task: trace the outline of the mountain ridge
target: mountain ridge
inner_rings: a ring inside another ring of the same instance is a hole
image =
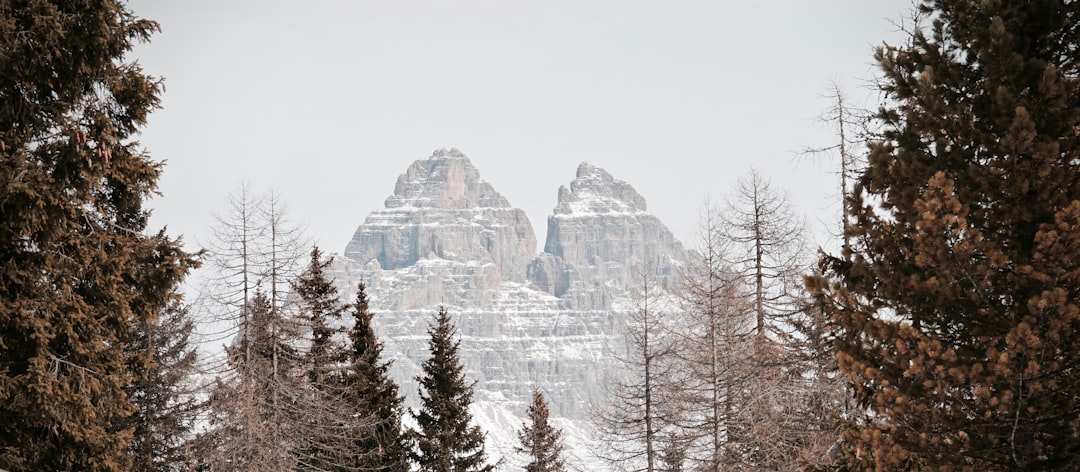
[[[605,389],[618,366],[611,354],[622,347],[621,321],[633,307],[633,294],[642,274],[648,273],[664,288],[675,284],[687,251],[657,217],[647,213],[645,200],[631,185],[586,162],[580,164],[573,180],[559,189],[556,205],[550,214],[544,251],[539,253],[529,218],[486,182],[464,154],[453,148],[436,150],[430,157],[413,162],[398,179],[393,194],[360,224],[333,270],[345,300],[352,296],[358,281],[365,281],[376,329],[386,345],[384,355],[395,360],[392,373],[415,406],[419,365],[426,357],[426,327],[437,307],[444,306],[453,314],[461,337],[461,356],[470,376],[476,380],[478,422],[489,428],[489,444],[494,454],[511,455],[532,387],[540,388],[548,398],[553,414],[569,429],[568,454],[587,463],[587,412],[603,400]]]

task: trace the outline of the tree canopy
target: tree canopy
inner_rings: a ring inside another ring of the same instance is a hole
[[[419,428],[412,433],[417,446],[412,459],[421,471],[438,472],[489,472],[495,468],[488,464],[484,450],[484,434],[479,426],[472,424],[472,417],[469,411],[473,394],[473,383],[467,381],[458,353],[460,341],[456,340],[456,328],[445,308],[440,307],[433,322],[428,329],[430,358],[422,363],[423,374],[417,379],[420,385],[421,409],[413,415]]]
[[[152,350],[131,351],[139,327],[151,324],[173,298],[177,286],[194,263],[178,242],[161,232],[146,234],[148,213],[143,204],[155,191],[161,168],[131,137],[145,124],[148,114],[159,106],[160,82],[125,57],[137,42],[147,41],[158,24],[135,16],[119,1],[33,1],[0,4],[0,268],[0,426],[0,468],[20,470],[130,470],[134,423],[127,421],[135,408],[125,392],[154,359]]]
[[[1071,470],[1080,458],[1080,260],[1080,65],[1075,58],[1080,44],[1080,3],[1060,0],[1021,2],[957,0],[922,1],[917,10],[921,18],[905,45],[880,47],[876,55],[884,75],[879,83],[887,103],[875,114],[882,133],[870,143],[868,164],[848,197],[850,250],[824,260],[825,276],[809,280],[836,328],[838,363],[855,387],[857,399],[874,413],[866,420],[849,424],[845,436],[855,468],[939,470]]]

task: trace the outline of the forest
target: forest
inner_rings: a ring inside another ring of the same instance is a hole
[[[663,291],[644,270],[635,309],[627,324],[624,370],[605,405],[592,412],[598,458],[618,470],[995,471],[1076,470],[1080,465],[1080,35],[1080,3],[1067,0],[1000,1],[924,0],[911,10],[904,44],[876,47],[878,109],[866,111],[850,106],[839,87],[822,118],[836,130],[836,146],[808,151],[837,160],[843,206],[837,252],[809,249],[802,220],[763,174],[752,173],[741,179],[727,202],[703,209],[698,242],[677,291]],[[150,226],[148,204],[166,167],[135,140],[164,94],[164,82],[130,59],[130,51],[162,29],[158,22],[140,17],[120,0],[0,0],[0,364],[0,470],[185,471],[189,470],[482,471],[522,468],[530,472],[579,470],[563,456],[564,443],[541,390],[534,389],[517,437],[523,464],[500,461],[484,450],[485,433],[470,414],[475,383],[461,362],[454,314],[443,308],[431,314],[417,410],[404,407],[405,392],[391,378],[364,284],[346,301],[328,273],[333,259],[300,239],[279,195],[237,191],[208,248],[190,253],[181,240]],[[213,266],[219,276],[203,301],[236,330],[213,379],[200,375],[191,298],[181,287],[199,266]]]

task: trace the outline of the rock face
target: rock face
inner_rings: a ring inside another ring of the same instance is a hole
[[[532,226],[522,210],[511,207],[506,199],[480,178],[479,173],[466,156],[455,149],[436,151],[429,159],[416,161],[398,178],[393,195],[387,198],[384,209],[374,211],[357,230],[345,251],[345,257],[383,271],[392,271],[413,268],[408,290],[392,296],[394,303],[387,307],[394,310],[405,310],[442,304],[490,307],[494,290],[503,282],[524,282],[527,266],[535,256],[536,242]],[[455,294],[448,283],[465,291]]]
[[[670,287],[677,282],[677,267],[686,255],[682,245],[656,217],[647,213],[645,200],[630,184],[614,178],[602,169],[582,163],[568,189],[564,186],[559,189],[558,203],[548,221],[548,231],[544,252],[529,267],[529,278],[537,288],[562,299],[570,309],[610,310],[614,301],[631,289],[641,286],[643,276],[652,277],[662,288]]]
[[[553,216],[549,218],[545,251],[537,256],[534,232],[523,211],[514,208],[485,181],[465,156],[456,150],[438,150],[428,159],[417,161],[398,179],[394,194],[386,200],[385,208],[372,212],[359,227],[334,272],[345,297],[352,297],[357,281],[365,281],[377,330],[385,344],[384,355],[394,359],[393,375],[415,403],[420,363],[428,358],[426,328],[440,304],[454,315],[461,339],[460,352],[470,377],[477,380],[474,414],[489,434],[489,452],[508,455],[517,441],[515,431],[520,426],[534,386],[542,390],[568,436],[569,454],[587,459],[585,428],[590,407],[603,401],[608,375],[618,368],[612,355],[624,344],[619,329],[622,318],[634,306],[629,297],[640,285],[640,272],[645,269],[662,285],[673,284],[685,251],[663,224],[646,212],[645,200],[629,184],[615,179],[604,170],[582,163],[569,188],[561,187]]]

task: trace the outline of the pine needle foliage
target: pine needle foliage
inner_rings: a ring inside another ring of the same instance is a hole
[[[1074,470],[1080,462],[1080,264],[1080,27],[1080,3],[1061,0],[1007,1],[935,0],[917,6],[921,19],[903,46],[884,45],[876,54],[884,75],[879,84],[888,101],[877,113],[882,135],[870,143],[868,167],[858,178],[848,202],[850,251],[823,260],[826,274],[809,280],[837,330],[837,360],[855,389],[857,399],[872,412],[868,419],[848,423],[844,435],[849,451],[847,470]]]
[[[136,382],[128,389],[128,397],[138,409],[130,419],[135,426],[132,449],[133,471],[182,471],[189,460],[186,449],[187,441],[191,438],[197,416],[203,410],[204,404],[196,398],[192,378],[196,368],[197,350],[188,343],[194,328],[188,307],[177,299],[166,306],[155,322],[146,324],[138,329],[132,353],[152,352],[152,361],[145,371],[138,373]]]
[[[300,317],[306,321],[311,332],[311,344],[306,354],[306,368],[308,372],[309,382],[317,388],[327,387],[333,381],[329,377],[333,376],[345,359],[346,351],[334,337],[340,332],[341,320],[344,310],[340,303],[338,291],[332,280],[327,277],[326,270],[333,263],[333,258],[324,258],[319,247],[313,247],[310,253],[310,263],[292,284],[293,291],[300,297]]]
[[[383,361],[381,357],[383,345],[377,338],[372,323],[372,314],[369,310],[365,284],[359,283],[357,289],[356,299],[350,308],[354,318],[354,324],[349,333],[351,348],[349,352],[349,366],[346,376],[345,395],[354,406],[356,415],[368,422],[357,430],[352,447],[358,470],[406,472],[410,469],[409,460],[410,445],[401,425],[404,397],[399,395],[399,387],[390,376],[391,361]]]
[[[148,234],[145,201],[154,194],[161,169],[132,139],[158,104],[161,83],[125,57],[137,42],[147,41],[159,24],[134,16],[119,0],[29,0],[0,2],[0,468],[12,470],[130,470],[134,425],[128,420],[135,409],[126,391],[152,362],[153,353],[131,354],[137,327],[153,322],[193,263],[178,242],[162,233]]]
[[[530,461],[525,467],[525,472],[562,472],[566,470],[566,464],[562,457],[563,444],[561,438],[562,432],[552,426],[549,421],[549,407],[543,395],[539,389],[534,389],[531,403],[526,412],[527,420],[518,432],[518,438],[521,444],[516,447],[516,451],[526,455]]]
[[[341,305],[337,288],[326,272],[332,262],[332,258],[324,258],[318,246],[311,249],[309,265],[290,284],[298,300],[298,322],[305,324],[310,336],[308,350],[302,354],[301,372],[306,378],[306,386],[296,406],[300,441],[295,452],[298,462],[298,470],[329,471],[350,470],[351,450],[347,434],[356,415],[343,400],[342,377],[346,350],[341,339],[343,332],[340,326],[344,309]]]
[[[413,414],[419,429],[411,433],[417,445],[411,457],[419,470],[427,472],[491,472],[495,467],[487,463],[484,450],[484,434],[478,426],[473,425],[469,409],[473,394],[473,384],[466,380],[463,366],[458,355],[460,341],[456,339],[456,329],[445,307],[440,307],[432,324],[428,327],[430,358],[422,363],[423,374],[417,378],[420,386],[421,409]]]

